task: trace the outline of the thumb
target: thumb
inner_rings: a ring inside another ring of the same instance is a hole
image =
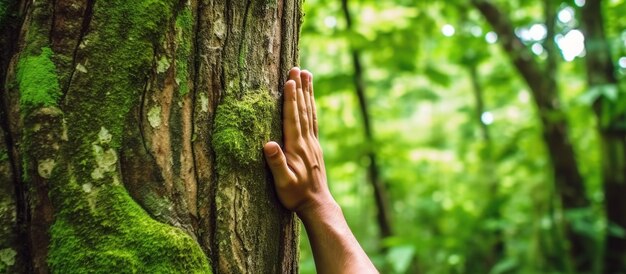
[[[286,159],[285,155],[280,147],[276,142],[271,141],[266,143],[264,147],[264,153],[268,164],[274,177],[275,184],[278,186],[283,186],[283,184],[287,183],[290,177],[290,171]]]

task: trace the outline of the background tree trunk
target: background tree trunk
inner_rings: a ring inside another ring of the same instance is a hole
[[[542,124],[543,136],[553,169],[555,188],[564,211],[574,212],[587,209],[590,204],[586,194],[584,182],[578,168],[574,150],[569,138],[569,128],[565,114],[561,109],[556,78],[556,64],[553,56],[548,57],[548,61],[544,69],[534,58],[531,52],[516,35],[514,29],[507,16],[488,0],[472,0],[472,4],[476,7],[498,35],[499,41],[515,67],[530,88]],[[594,243],[591,236],[579,231],[575,231],[570,220],[566,220],[565,231],[570,244],[570,254],[575,270],[581,273],[587,273],[592,271],[592,262]],[[546,40],[551,40],[554,32],[550,28],[553,24],[554,17],[550,16],[546,20],[549,33]],[[543,46],[547,46],[547,52],[554,54],[554,44],[552,40]],[[546,15],[554,13],[546,10]]]
[[[374,147],[375,141],[368,106],[368,102],[366,94],[366,89],[360,51],[351,45],[351,55],[354,72],[353,81],[355,90],[358,100],[364,128],[365,140],[367,144],[367,149],[366,156],[369,162],[367,167],[368,171],[367,177],[372,186],[376,208],[377,223],[381,240],[393,236],[393,228],[391,215],[391,211],[387,189],[380,175],[380,169],[377,160],[377,155]],[[342,10],[345,18],[347,31],[352,31],[352,21],[347,0],[342,0]]]
[[[0,169],[13,168],[0,179],[0,187],[14,190],[15,195],[2,196],[0,202],[14,205],[15,218],[1,221],[0,232],[11,231],[6,239],[17,239],[25,248],[14,247],[16,262],[36,273],[98,271],[270,273],[297,273],[298,226],[294,215],[281,207],[274,193],[271,176],[264,163],[261,148],[265,141],[281,139],[280,90],[288,69],[296,63],[301,13],[300,1],[169,1],[149,0],[131,1],[81,1],[57,0],[16,3],[14,11],[22,21],[19,39],[7,39],[0,50],[7,56],[2,63],[3,131],[7,135],[0,152],[7,151],[7,157],[0,157]],[[13,248],[8,240],[0,248]],[[21,218],[19,208],[26,209]],[[11,226],[22,229],[4,230]]]
[[[590,0],[582,8],[582,24],[585,34],[587,81],[590,90],[587,92],[597,92],[597,97],[593,107],[597,117],[602,147],[602,168],[604,195],[604,199],[608,228],[605,239],[604,260],[604,273],[626,273],[626,239],[610,227],[616,227],[622,230],[626,229],[626,201],[621,194],[626,193],[626,107],[623,92],[619,92],[619,87],[615,72],[615,66],[612,60],[611,51],[605,33],[602,12],[602,0]]]

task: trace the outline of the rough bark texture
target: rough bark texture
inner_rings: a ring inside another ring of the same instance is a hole
[[[3,104],[0,153],[0,184],[2,209],[10,210],[0,218],[0,266],[20,272],[133,272],[296,273],[297,269],[298,226],[294,215],[281,207],[275,195],[269,171],[265,167],[261,150],[265,141],[281,139],[279,93],[288,69],[296,63],[301,13],[300,1],[203,1],[145,0],[135,1],[58,0],[15,2],[14,11],[21,24],[18,38],[2,40],[2,100]],[[12,265],[3,266],[4,257],[16,259]]]
[[[543,137],[551,160],[556,189],[562,206],[565,211],[585,210],[589,205],[582,176],[579,172],[573,147],[569,140],[568,127],[565,115],[560,108],[555,72],[556,66],[549,61],[545,69],[534,60],[532,53],[515,34],[513,26],[508,19],[494,4],[487,0],[472,0],[472,4],[479,10],[498,35],[501,44],[516,68],[529,86],[538,110],[543,129]],[[592,271],[593,239],[581,232],[574,231],[570,222],[566,224],[565,230],[570,243],[570,252],[577,272],[587,273]]]
[[[602,0],[589,0],[582,9],[582,23],[585,33],[587,80],[590,91],[601,91],[593,107],[599,122],[599,129],[602,145],[602,167],[605,207],[608,226],[616,226],[622,229],[626,229],[626,201],[623,197],[623,193],[626,193],[626,112],[623,92],[618,91],[619,87],[615,73],[615,66],[611,59],[611,52],[605,33],[602,18]],[[626,273],[626,238],[614,233],[609,229],[605,237],[604,264],[604,273]],[[616,92],[616,98],[612,98],[608,93],[612,90]]]

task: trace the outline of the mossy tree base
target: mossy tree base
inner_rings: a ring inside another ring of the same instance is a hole
[[[21,241],[25,247],[9,254],[27,269],[37,272],[208,273],[215,271],[229,273],[297,273],[297,248],[298,228],[294,215],[281,207],[275,195],[261,152],[262,145],[270,139],[281,139],[279,92],[287,72],[297,59],[297,44],[301,13],[299,1],[220,1],[214,2],[150,0],[132,1],[87,1],[79,3],[59,0],[32,2],[16,12],[24,19],[20,39],[10,47],[17,49],[0,76],[7,81],[1,95],[7,110],[4,114],[8,146],[0,146],[0,168],[14,165],[20,172],[2,181],[0,186],[14,189],[15,197],[10,195],[0,201],[16,213],[22,204],[30,219],[13,218],[0,228],[24,226],[28,232],[22,235],[10,229],[1,233]],[[0,242],[0,252],[14,242]],[[19,194],[29,198],[26,202],[16,198]]]

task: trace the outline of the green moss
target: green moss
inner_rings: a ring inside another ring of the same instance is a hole
[[[72,168],[56,168],[51,177],[50,193],[55,209],[55,221],[50,231],[51,239],[48,260],[52,272],[76,273],[210,273],[211,269],[206,257],[198,244],[180,229],[153,220],[130,196],[120,182],[118,154],[123,144],[123,134],[133,108],[140,104],[140,97],[153,70],[160,60],[154,55],[163,44],[164,33],[173,21],[174,8],[178,1],[146,0],[131,1],[111,0],[96,2],[89,33],[85,37],[80,56],[88,56],[88,63],[77,59],[84,67],[81,73],[75,73],[66,98],[67,103],[65,119],[68,130],[68,141],[61,164]]]
[[[182,96],[186,95],[189,91],[188,80],[189,82],[189,62],[192,52],[193,26],[193,15],[189,6],[186,6],[178,15],[176,19],[177,48],[176,51],[176,81],[179,86],[179,94]]]
[[[84,38],[85,47],[81,49],[82,55],[89,56],[89,61],[82,64],[87,73],[76,73],[68,94],[68,99],[74,108],[68,115],[68,123],[73,124],[74,135],[90,138],[104,124],[113,136],[112,146],[118,149],[121,145],[121,139],[125,124],[125,119],[133,106],[137,103],[154,66],[161,70],[166,69],[169,62],[155,57],[155,49],[163,44],[166,27],[173,19],[174,7],[177,1],[144,0],[140,1],[131,1],[114,0],[97,2],[94,8],[92,22],[94,31],[87,34]],[[82,140],[76,139],[75,147],[83,146],[83,151],[87,151],[90,145]]]
[[[62,216],[56,220],[51,230],[52,238],[48,260],[50,268],[53,273],[211,273],[207,260],[203,253],[194,240],[181,230],[158,222],[150,218],[146,212],[134,202],[122,186],[112,185],[106,185],[96,191],[95,198],[98,210],[88,209],[83,213],[77,212],[70,219]]]
[[[20,92],[20,104],[25,110],[43,106],[51,106],[56,105],[57,101],[61,95],[60,89],[57,78],[55,66],[51,59],[53,55],[52,50],[48,47],[42,47],[40,55],[32,55],[21,57],[17,67],[17,74],[16,76]]]
[[[3,162],[9,159],[8,151],[4,149],[0,149],[0,162]]]
[[[267,90],[258,90],[244,94],[239,100],[236,96],[230,95],[226,96],[217,108],[214,123],[214,130],[212,144],[216,154],[218,165],[218,174],[221,168],[235,168],[238,166],[248,166],[262,161],[262,156],[261,149],[263,145],[270,137],[272,120],[275,112],[275,100],[272,98]]]
[[[17,253],[16,251],[10,248],[5,248],[0,250],[0,271],[4,272],[8,269],[15,264],[15,261]]]

